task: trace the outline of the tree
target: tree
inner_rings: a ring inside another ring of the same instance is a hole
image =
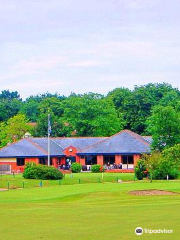
[[[132,92],[129,89],[125,88],[117,88],[108,93],[107,98],[111,99],[114,104],[115,108],[117,112],[117,116],[121,118],[123,118],[124,122],[124,126],[125,124],[126,128],[128,128],[127,126],[128,124],[125,111],[124,112],[124,107],[126,104],[128,100],[131,96]]]
[[[146,169],[148,173],[150,180],[152,183],[152,179],[161,178],[160,173],[158,170],[161,162],[162,162],[162,154],[160,152],[156,151],[157,152],[152,152],[151,155],[145,154],[141,157],[142,161],[144,162],[144,166],[146,166]]]
[[[20,108],[20,113],[26,115],[29,120],[29,121],[34,122],[36,122],[39,114],[39,110],[38,107],[40,103],[36,98],[32,97],[28,98],[22,105],[21,110]]]
[[[102,95],[90,93],[86,94],[77,96],[72,96],[64,102],[64,112],[63,117],[64,121],[68,126],[70,131],[69,134],[75,130],[76,130],[77,136],[109,136],[121,130],[123,126],[123,122],[122,118],[118,118],[116,110],[111,100],[109,99],[105,99]]]
[[[21,101],[23,99],[21,99],[19,94],[16,90],[15,92],[11,92],[8,90],[3,90],[0,95],[0,99],[2,99],[11,100],[16,99]]]
[[[49,113],[51,117],[51,126],[52,130],[51,135],[54,136],[63,136],[65,135],[64,128],[63,120],[62,118],[64,110],[64,107],[62,103],[63,100],[59,98],[53,97],[49,98],[46,98],[41,101],[38,107],[39,114],[37,120],[37,127],[36,131],[35,136],[47,136],[47,117]]]
[[[146,173],[147,171],[146,172],[147,168],[147,167],[144,159],[140,159],[138,162],[136,167],[135,168],[135,175],[138,180],[141,180],[148,175]]]
[[[9,90],[5,90],[1,92],[0,97],[0,121],[7,121],[9,118],[14,116],[17,115],[20,109],[22,102],[22,98],[21,100],[20,96],[17,91],[13,92],[10,92]]]
[[[47,109],[48,107],[48,111],[51,107],[52,104],[53,106],[53,113],[54,111],[55,115],[59,115],[58,110],[59,112],[59,102],[63,101],[66,98],[63,96],[61,96],[57,94],[44,93],[46,94],[40,94],[35,96],[31,96],[24,101],[20,110],[20,113],[25,114],[29,120],[33,122],[37,122],[40,114],[45,113],[47,114]]]
[[[163,158],[170,163],[172,164],[170,165],[172,165],[178,169],[179,169],[180,165],[180,144],[178,144],[174,145],[174,146],[164,150],[162,153]]]
[[[171,106],[176,109],[180,109],[180,95],[179,91],[174,91],[172,90],[166,94],[159,102],[158,104],[162,106]]]
[[[168,149],[163,150],[162,153],[158,152],[152,152],[151,155],[143,155],[142,158],[147,168],[148,173],[151,180],[152,182],[152,179],[167,179],[167,177],[170,179],[174,179],[178,178],[179,174],[180,164],[179,156],[180,158],[180,144],[177,145]]]
[[[28,122],[25,115],[20,114],[11,118],[6,122],[2,122],[0,125],[0,147],[4,147],[5,146],[9,143],[16,141],[22,138],[26,132],[30,132],[31,133],[33,132],[33,128],[32,127],[28,125]]]
[[[116,110],[122,112],[125,104],[126,104],[127,101],[130,97],[132,93],[131,92],[128,88],[117,88],[108,93],[107,98],[110,98],[113,102],[115,106]]]
[[[125,116],[126,122],[127,123],[126,128],[127,128],[140,134],[144,134],[146,126],[145,123],[145,119],[149,117],[151,115],[151,111],[154,106],[158,104],[160,100],[170,92],[176,92],[179,94],[178,90],[171,87],[173,86],[170,85],[165,83],[161,84],[150,84],[152,83],[142,86],[135,86],[134,90],[132,92],[129,96],[124,104],[124,111],[123,115]]]
[[[148,135],[152,134],[151,127],[146,128],[146,119],[152,115],[153,108],[158,105],[165,107],[170,106],[174,108],[176,112],[180,112],[180,91],[174,88],[170,85],[166,83],[159,83],[153,84],[151,83],[143,86],[136,86],[132,91],[126,88],[117,88],[108,93],[106,97],[98,93],[79,94],[71,93],[69,97],[65,97],[58,94],[53,94],[49,93],[39,94],[35,96],[31,96],[24,101],[20,97],[17,91],[11,92],[9,90],[5,90],[0,93],[0,122],[5,122],[10,118],[20,113],[25,115],[32,122],[37,122],[37,128],[34,136],[47,136],[47,115],[51,114],[52,136],[70,136],[74,134],[85,136],[108,136],[124,128],[126,128],[136,132],[136,133]]]
[[[147,131],[151,133],[153,138],[152,149],[161,151],[165,148],[171,147],[180,142],[180,113],[176,111],[173,107],[169,106],[165,107],[161,106],[157,106],[153,109],[152,114],[153,115],[149,117],[147,121],[147,126],[148,130]]]

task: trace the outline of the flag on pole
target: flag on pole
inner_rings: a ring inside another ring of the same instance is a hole
[[[48,114],[48,136],[52,135],[51,134],[51,125],[50,118],[50,114]]]

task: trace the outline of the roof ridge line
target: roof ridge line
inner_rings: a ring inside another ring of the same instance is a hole
[[[50,138],[50,140],[56,144],[60,147],[61,147],[64,152],[64,148],[58,143],[54,140]]]
[[[146,145],[150,145],[142,136],[134,132],[130,131],[129,132],[132,136],[133,134],[135,138],[140,141],[146,144]]]
[[[72,139],[85,138],[93,138],[91,139],[98,138],[109,138],[107,137],[54,137],[52,138],[61,139],[65,139],[69,138]]]
[[[126,128],[125,130],[121,130],[121,131],[111,136],[107,137],[105,138],[107,139],[103,139],[103,140],[89,146],[83,149],[82,150],[81,152],[84,150],[88,149],[103,142],[107,140],[109,140],[109,138],[113,137],[119,134],[124,131],[126,131]]]
[[[25,139],[30,142],[30,143],[36,147],[44,153],[48,155],[48,152],[41,147],[40,148],[39,144],[36,143],[30,138]]]

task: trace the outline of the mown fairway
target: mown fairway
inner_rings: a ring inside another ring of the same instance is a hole
[[[180,182],[164,181],[151,183],[147,182],[135,182],[118,184],[116,183],[95,183],[67,185],[57,185],[40,188],[33,188],[0,192],[0,207],[1,211],[0,224],[0,240],[40,240],[56,240],[60,239],[65,240],[109,240],[132,239],[179,239],[180,230],[179,226],[180,220],[180,195],[160,196],[133,196],[128,194],[128,190],[143,189],[160,189],[180,192]],[[140,236],[135,235],[135,227],[154,229],[174,229],[174,234],[144,234]]]

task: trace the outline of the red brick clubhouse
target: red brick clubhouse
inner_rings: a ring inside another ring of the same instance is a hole
[[[80,163],[83,167],[84,170],[90,170],[92,164],[97,164],[109,166],[116,165],[123,169],[133,169],[141,155],[141,154],[150,152],[150,147],[152,140],[152,138],[148,136],[141,136],[129,130],[124,130],[110,137],[50,137],[50,161],[53,166],[57,168],[67,168],[71,163],[76,162]],[[47,153],[48,146],[48,142],[47,138],[35,138],[24,138],[19,141],[1,149],[0,152],[0,171],[13,172],[23,172],[26,163],[30,162],[34,162],[38,164],[47,164],[48,151]]]

